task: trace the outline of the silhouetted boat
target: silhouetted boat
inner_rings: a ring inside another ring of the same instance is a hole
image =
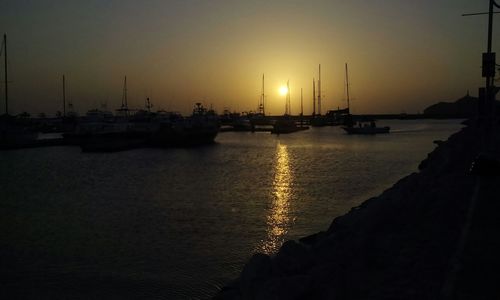
[[[328,118],[326,116],[318,115],[314,115],[310,120],[310,122],[311,126],[316,127],[321,127],[325,126],[330,125],[329,122]]]
[[[0,149],[10,149],[34,146],[37,142],[38,132],[33,124],[32,125],[28,114],[22,114],[16,117],[9,115],[8,104],[9,104],[8,97],[8,92],[7,47],[7,38],[5,33],[3,39],[3,49],[0,49],[4,56],[4,69],[5,91],[5,114],[0,117]]]
[[[110,135],[121,133],[126,131],[128,126],[128,120],[122,119],[116,119],[112,112],[95,109],[88,111],[85,116],[79,119],[72,131],[63,133],[63,137],[67,144],[74,145],[80,145],[88,139],[98,136]]]
[[[201,103],[196,103],[191,116],[186,118],[177,118],[168,120],[164,119],[160,121],[158,129],[154,130],[148,138],[148,143],[157,146],[193,146],[213,143],[219,131],[220,125],[218,117],[213,110],[208,110],[201,105]]]
[[[307,126],[298,126],[295,120],[290,118],[286,118],[276,120],[275,125],[274,123],[273,128],[271,131],[272,134],[286,134],[295,132],[309,129],[309,127]]]
[[[220,127],[218,117],[213,111],[205,109],[200,103],[196,103],[192,116],[184,118],[179,113],[161,111],[156,113],[145,112],[138,115],[131,116],[122,129],[118,130],[111,130],[93,134],[81,140],[80,145],[83,151],[90,152],[110,152],[150,146],[160,147],[179,146],[194,146],[212,143],[217,135]]]
[[[327,126],[328,124],[328,118],[325,116],[321,115],[321,107],[322,103],[321,96],[321,65],[319,65],[319,77],[317,83],[318,93],[317,97],[317,101],[318,115],[314,110],[312,117],[310,121],[311,126],[316,127],[320,127]],[[315,93],[314,86],[313,87],[313,101],[316,101],[315,97]],[[315,110],[316,105],[313,105]],[[313,81],[313,86],[314,84],[314,79]]]
[[[286,134],[309,129],[309,126],[303,126],[303,124],[301,121],[301,126],[297,126],[296,122],[291,116],[290,90],[289,83],[287,81],[287,91],[286,98],[285,113],[283,117],[279,119],[277,119],[273,125],[273,129],[271,131],[272,134]]]
[[[12,116],[6,114],[1,116],[0,117],[0,149],[12,149],[28,147],[32,147],[38,145],[37,139],[39,134],[35,127],[28,118],[24,118]]]
[[[376,125],[374,121],[370,121],[372,122],[359,122],[359,126],[347,126],[341,127],[349,134],[363,134],[367,135],[378,134],[384,134],[389,133],[390,129],[391,128],[387,126],[383,127],[376,127]]]

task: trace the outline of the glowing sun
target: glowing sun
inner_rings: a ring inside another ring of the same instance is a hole
[[[288,88],[285,86],[281,86],[279,89],[279,94],[283,96],[287,94],[288,92]]]

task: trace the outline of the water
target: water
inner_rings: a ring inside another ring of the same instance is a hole
[[[333,219],[370,197],[375,196],[404,176],[417,170],[418,163],[435,147],[433,140],[446,138],[461,127],[458,121],[394,121],[378,122],[380,126],[391,125],[392,134],[372,136],[348,136],[338,127],[312,128],[308,131],[278,136],[262,133],[220,133],[215,145],[192,149],[144,149],[115,153],[82,153],[77,147],[56,147],[0,152],[0,235],[1,279],[6,288],[2,293],[14,293],[18,296],[38,298],[109,299],[140,298],[170,299],[181,298],[209,298],[220,287],[238,275],[246,260],[255,252],[274,253],[284,240],[297,238],[327,229]]]

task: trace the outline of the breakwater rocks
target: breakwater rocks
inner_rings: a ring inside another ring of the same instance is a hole
[[[444,142],[435,142],[439,146],[419,165],[419,171],[402,179],[379,196],[368,200],[345,215],[335,219],[328,230],[294,241],[287,241],[275,255],[255,254],[245,266],[239,278],[222,289],[214,299],[431,299],[454,298],[457,282],[461,282],[461,268],[455,267],[464,254],[464,229],[471,220],[471,201],[477,193],[478,176],[470,172],[471,165],[480,152],[481,130],[472,125],[464,128]],[[483,194],[487,199],[495,192]]]

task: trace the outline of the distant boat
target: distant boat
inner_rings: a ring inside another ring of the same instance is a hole
[[[148,144],[159,146],[194,146],[213,143],[219,131],[220,127],[219,119],[213,110],[208,110],[203,107],[201,103],[196,103],[191,116],[186,118],[180,118],[160,121],[158,129],[151,132],[151,136],[147,139]]]
[[[18,116],[2,115],[0,118],[0,149],[14,149],[28,147],[32,147],[37,145],[38,134],[39,134],[35,127],[31,122],[30,118],[25,118]]]
[[[311,126],[316,127],[321,127],[329,125],[329,121],[327,117],[322,115],[321,114],[321,103],[322,105],[321,96],[321,65],[319,65],[319,77],[317,83],[318,94],[317,97],[317,103],[318,113],[317,115],[314,111],[311,120],[310,121]],[[313,101],[316,101],[315,97],[315,93],[314,86],[313,87]],[[314,79],[313,81],[313,86],[314,84]],[[316,107],[315,104],[314,107]]]
[[[346,126],[341,127],[349,134],[360,134],[365,135],[382,134],[389,133],[390,129],[388,126],[384,127],[377,127],[374,120],[367,122],[362,121],[358,122],[358,126],[356,126],[352,116],[350,113],[349,85],[348,68],[346,62],[345,67],[346,82],[347,104],[347,114],[344,119],[344,123]]]
[[[291,112],[290,93],[289,82],[287,82],[287,90],[285,110],[285,115],[281,118],[276,120],[271,131],[272,134],[286,134],[309,129],[309,126],[303,126],[302,119],[300,126],[297,126],[296,120],[291,117]],[[302,112],[301,113],[301,120],[302,118]]]
[[[295,132],[309,129],[309,127],[307,126],[297,126],[296,122],[294,119],[284,118],[285,119],[281,119],[277,120],[273,126],[273,128],[271,131],[272,134],[286,134]]]
[[[88,152],[109,152],[126,150],[136,148],[152,146],[157,147],[184,146],[195,146],[213,143],[219,131],[220,126],[218,116],[211,110],[205,109],[200,103],[196,103],[193,113],[190,117],[183,117],[177,113],[160,111],[155,113],[140,111],[139,115],[130,116],[128,122],[117,122],[120,126],[115,127],[110,130],[106,130],[92,134],[81,139],[80,144],[83,151]]]
[[[341,127],[349,134],[362,134],[366,135],[381,134],[385,134],[390,132],[390,127],[387,126],[383,127],[377,127],[374,120],[370,122],[359,122],[358,126],[347,126]]]

